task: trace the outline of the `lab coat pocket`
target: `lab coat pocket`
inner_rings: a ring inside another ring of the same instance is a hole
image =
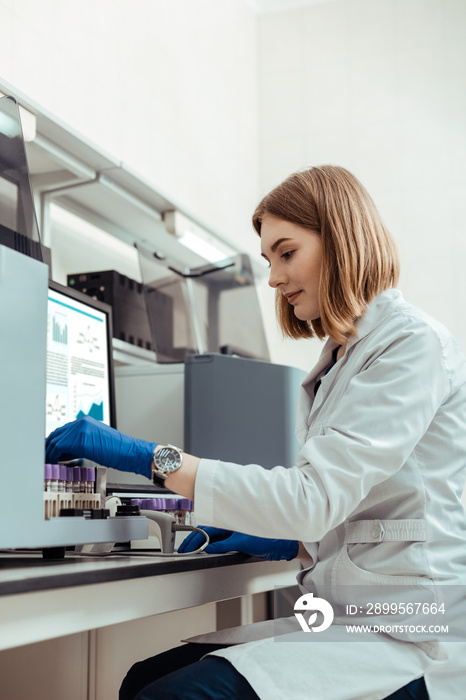
[[[374,520],[345,523],[345,538],[332,570],[332,592],[335,603],[340,606],[340,614],[350,606],[356,606],[358,613],[351,621],[357,624],[413,624],[417,612],[423,604],[437,603],[437,591],[430,576],[423,546],[425,538],[425,520]]]
[[[387,573],[380,571],[372,571],[361,567],[355,563],[351,557],[352,551],[359,546],[345,544],[342,549],[339,556],[339,560],[336,565],[337,571],[335,582],[341,585],[360,585],[371,586],[369,585],[386,586],[400,585],[407,586],[431,585],[432,581],[429,577],[408,574],[400,568],[399,573]],[[374,548],[380,548],[379,552],[380,556],[383,556],[384,545],[381,543],[370,546]]]
[[[427,538],[426,531],[426,523],[424,519],[402,519],[398,520],[363,520],[346,522],[343,546],[337,560],[335,570],[335,582],[358,585],[409,585],[430,584],[429,571],[423,545]]]

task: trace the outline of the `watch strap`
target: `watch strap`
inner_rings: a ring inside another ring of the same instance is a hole
[[[165,482],[166,476],[162,476],[157,472],[153,469],[152,477],[153,483],[158,486],[165,488],[166,488]]]

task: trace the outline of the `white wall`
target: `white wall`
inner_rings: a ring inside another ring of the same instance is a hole
[[[447,323],[466,350],[466,323],[461,312],[466,283],[462,268],[466,245],[463,205],[466,177],[463,164],[466,159],[466,95],[464,73],[466,58],[466,3],[462,0],[330,0],[254,17],[249,0],[45,0],[0,0],[0,76],[106,151],[125,162],[227,238],[257,258],[258,240],[251,231],[250,216],[260,196],[296,169],[326,162],[341,164],[354,172],[369,189],[401,247],[403,267],[401,286],[407,298]],[[276,328],[271,291],[263,281],[259,288],[273,360],[309,369],[321,348],[319,341],[282,341]],[[124,273],[129,274],[135,262],[129,261]]]
[[[324,163],[340,164],[355,173],[369,190],[397,241],[402,255],[401,288],[406,298],[446,323],[466,351],[466,276],[463,271],[466,260],[466,220],[463,212],[466,187],[466,77],[466,2],[462,0],[335,0],[261,16],[259,23],[260,151],[260,189],[263,194],[296,169]],[[296,350],[291,342],[278,344],[276,355],[302,365],[318,351],[314,342],[300,341]]]
[[[251,234],[250,215],[257,199],[257,107],[255,17],[246,0],[5,0],[0,0],[0,72],[3,79],[112,155],[121,160],[152,182],[158,190],[180,203],[226,237],[247,248],[256,249],[256,242]]]

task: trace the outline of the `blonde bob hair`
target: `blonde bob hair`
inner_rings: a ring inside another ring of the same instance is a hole
[[[262,199],[253,215],[253,226],[260,237],[263,217],[268,214],[319,233],[322,241],[322,265],[319,292],[320,318],[312,321],[302,321],[295,316],[293,307],[279,290],[276,291],[276,311],[278,320],[284,335],[297,339],[330,336],[342,344],[356,332],[355,322],[365,313],[368,303],[382,291],[397,284],[399,276],[399,258],[396,246],[369,194],[355,176],[342,167],[323,165],[292,174]]]

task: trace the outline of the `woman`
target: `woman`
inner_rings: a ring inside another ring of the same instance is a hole
[[[210,639],[225,648],[190,644],[135,666],[123,684],[120,698],[156,698],[212,698],[216,697],[276,699],[369,700],[410,698],[440,700],[460,697],[464,687],[464,644],[450,643],[436,632],[413,633],[419,620],[398,603],[415,590],[431,611],[441,606],[437,584],[449,584],[448,591],[458,591],[465,582],[466,526],[461,500],[466,459],[466,360],[446,328],[406,302],[395,288],[400,270],[396,248],[367,192],[353,175],[339,167],[321,166],[292,175],[260,201],[252,220],[261,241],[261,253],[270,266],[269,284],[276,289],[277,314],[284,333],[294,338],[328,337],[319,362],[304,382],[298,411],[297,436],[300,446],[296,467],[267,470],[199,458],[132,438],[90,421],[78,421],[57,430],[47,440],[47,461],[55,460],[64,453],[88,457],[103,464],[150,475],[177,493],[194,499],[197,521],[211,527],[212,551],[237,550],[271,559],[300,557],[304,566],[297,579],[302,590],[323,598],[333,606],[336,618],[324,636],[300,634],[297,620],[289,620],[276,641],[270,628],[217,634]],[[387,618],[376,605],[387,593],[395,606],[389,633],[372,632],[363,642],[347,633],[347,605],[356,604],[357,622],[367,622],[368,606],[379,613],[370,621],[387,628]],[[185,551],[196,548],[196,537],[186,540]]]

